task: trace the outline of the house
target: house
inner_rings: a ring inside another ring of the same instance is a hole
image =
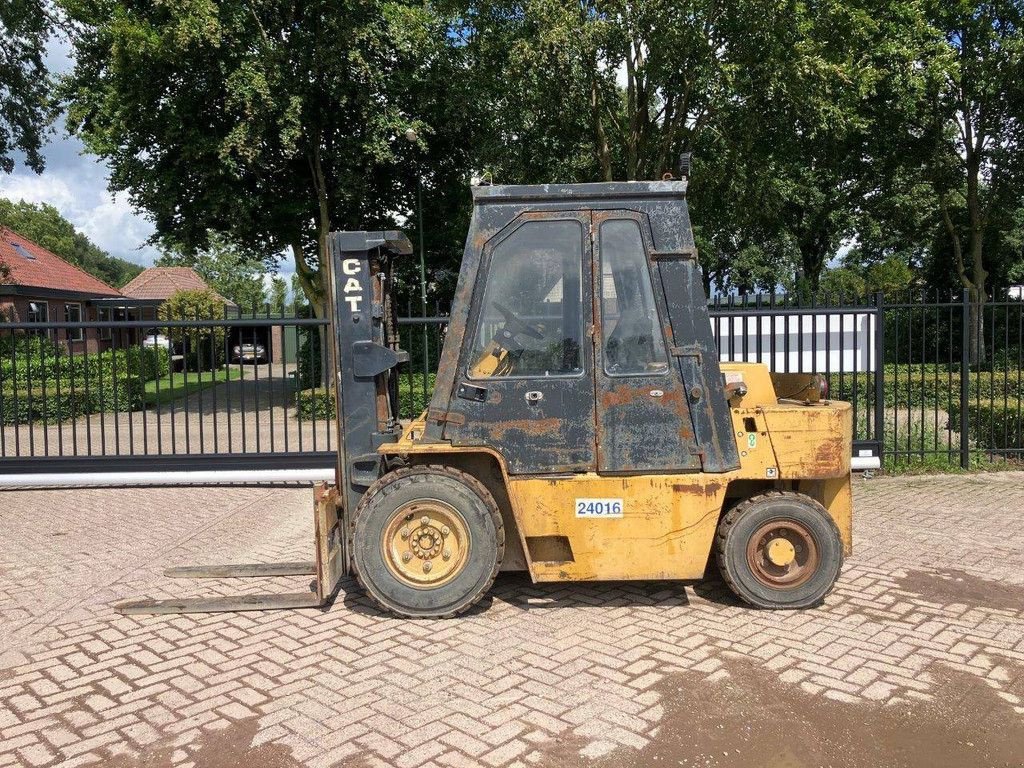
[[[0,260],[8,267],[9,278],[0,284],[0,321],[28,323],[81,322],[112,319],[109,309],[100,307],[104,301],[121,297],[119,291],[62,258],[6,227],[0,227]],[[79,328],[40,331],[65,346],[74,354],[93,353],[109,348],[112,343],[111,329]]]
[[[123,303],[130,319],[157,320],[160,305],[176,292],[209,290],[224,304],[224,317],[234,319],[242,316],[236,303],[218,294],[190,267],[152,267],[145,270],[124,286],[121,291],[124,296]],[[270,362],[279,364],[284,346],[281,337],[283,328],[276,326],[271,328],[265,327],[229,327],[227,345],[232,348],[244,344],[261,345]]]
[[[159,306],[178,291],[210,291],[225,305],[225,316],[237,316],[238,306],[233,302],[217,294],[191,267],[152,267],[146,269],[134,278],[121,289],[121,294],[128,300],[126,304],[136,310],[133,319],[156,319]]]

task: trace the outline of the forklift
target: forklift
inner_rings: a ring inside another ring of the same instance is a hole
[[[413,252],[401,231],[331,233],[329,244],[332,274],[331,319],[339,449],[335,483],[315,489],[315,560],[302,563],[186,567],[167,571],[173,577],[315,576],[309,592],[179,600],[136,600],[118,605],[123,613],[179,613],[324,606],[343,576],[350,574],[381,609],[402,617],[453,617],[467,610],[487,593],[499,571],[527,571],[533,582],[608,580],[702,580],[713,558],[730,590],[749,605],[766,610],[817,606],[833,588],[851,546],[851,404],[828,400],[823,376],[771,373],[763,364],[719,363],[686,202],[686,178],[593,184],[476,186],[472,188],[473,212],[435,387],[426,411],[409,424],[398,422],[397,375],[409,355],[398,348],[397,321],[391,290],[396,262]]]

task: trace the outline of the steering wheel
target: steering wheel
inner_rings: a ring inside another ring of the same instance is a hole
[[[491,302],[501,313],[504,317],[505,321],[504,330],[512,336],[522,334],[538,340],[543,340],[544,336],[540,330],[524,322],[507,307],[496,301]]]

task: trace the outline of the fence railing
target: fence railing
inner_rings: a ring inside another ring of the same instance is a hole
[[[333,397],[320,387],[326,321],[314,318],[268,317],[217,320],[0,323],[0,474],[140,470],[259,470],[333,467],[336,444]],[[907,296],[895,301],[876,295],[867,299],[802,302],[793,297],[757,296],[716,299],[708,308],[722,360],[762,362],[774,370],[824,373],[834,397],[854,404],[855,456],[882,456],[887,467],[914,465],[953,467],[997,462],[1016,466],[1024,457],[1022,415],[1024,400],[1024,302],[1005,293],[978,308],[965,296]],[[430,397],[448,318],[400,318],[398,339],[411,356],[399,375],[399,417],[407,420],[421,413]]]
[[[277,468],[333,465],[336,439],[331,413],[303,402],[299,393],[319,372],[323,320],[303,318],[268,318],[166,321],[97,321],[0,324],[0,459],[6,472],[74,472],[147,468],[155,471],[181,469]]]

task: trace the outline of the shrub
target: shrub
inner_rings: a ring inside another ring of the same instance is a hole
[[[124,349],[126,357],[126,369],[143,381],[147,381],[166,377],[170,371],[170,354],[168,350],[162,347],[139,347]]]
[[[1005,399],[972,401],[968,406],[969,428],[970,435],[977,448],[992,450],[1024,448],[1024,401],[1014,398]],[[958,401],[950,410],[950,428],[959,431],[961,427],[961,415]]]
[[[59,381],[62,386],[83,386],[88,381],[126,375],[139,378],[144,381],[168,375],[169,367],[169,355],[166,349],[140,347],[104,351],[100,353],[87,355],[71,355],[58,348],[42,350],[42,354],[33,354],[29,351],[16,352],[11,356],[0,360],[0,382],[9,389],[15,386],[25,389],[46,386],[55,386]]]
[[[331,420],[335,418],[335,403],[333,391],[323,387],[298,391],[296,396],[297,416],[300,420]]]
[[[317,387],[322,384],[321,333],[327,333],[319,327],[298,327],[299,339],[297,365],[300,389],[308,389]]]
[[[17,390],[7,390],[0,392],[0,423],[15,424],[39,421],[58,423],[93,413],[104,412],[132,411],[141,408],[144,386],[139,379],[132,377],[117,377],[86,390],[82,385],[69,389],[63,388],[59,391],[46,387]]]
[[[189,370],[200,371],[209,370],[223,363],[226,326],[217,327],[169,328],[167,334],[174,344],[184,340],[186,364]],[[176,291],[159,307],[158,316],[160,320],[222,320],[225,316],[225,304],[210,290]]]
[[[428,391],[424,394],[421,375],[414,375],[411,386],[408,375],[400,375],[398,394],[400,411],[399,418],[404,419],[418,418],[426,407],[435,383],[435,374],[430,374],[428,378]],[[335,418],[335,404],[333,391],[321,387],[301,390],[296,394],[297,417],[301,420],[323,419],[328,420]]]
[[[946,410],[959,401],[961,381],[959,367],[951,371],[947,366],[925,365],[886,365],[884,371],[884,403],[886,407],[938,408]],[[1024,399],[1024,372],[1012,371],[975,371],[969,375],[969,392],[972,399],[981,398],[1000,401],[1003,397]],[[874,375],[865,373],[829,376],[830,397],[839,400],[852,400],[855,384],[858,401],[874,398]]]

